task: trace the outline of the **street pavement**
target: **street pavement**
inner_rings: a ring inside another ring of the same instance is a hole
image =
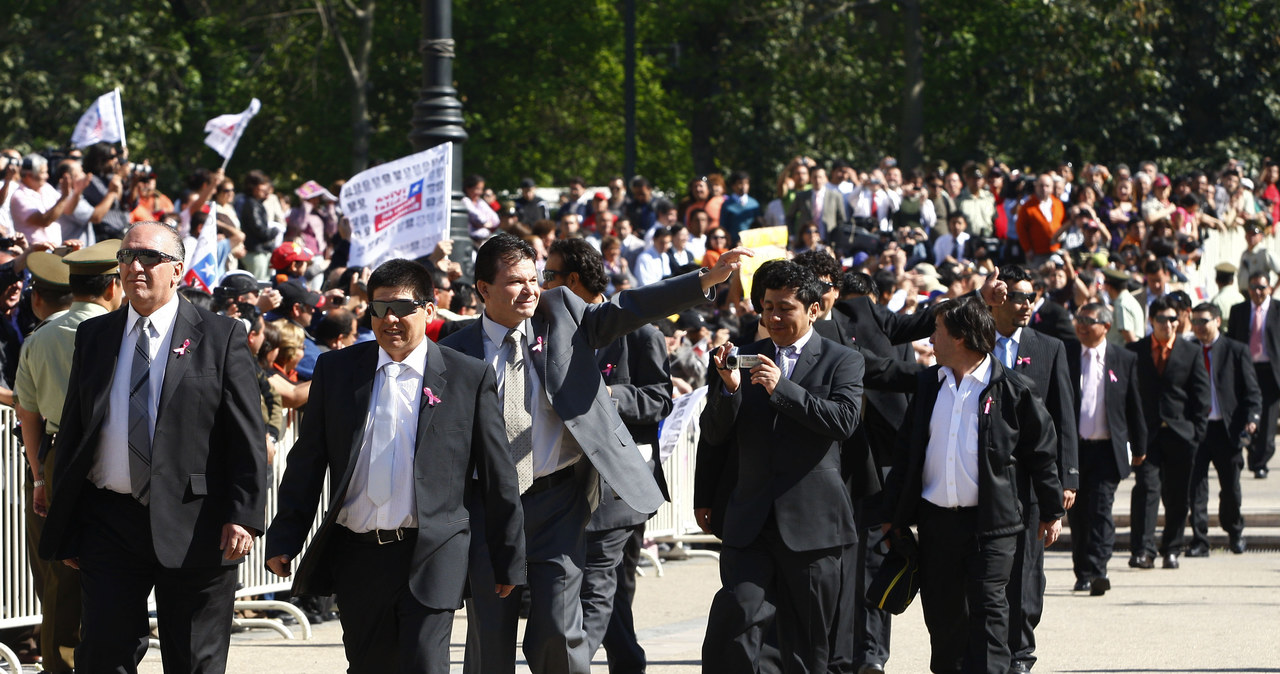
[[[1248,553],[1236,556],[1217,546],[1208,559],[1183,559],[1181,570],[1136,570],[1126,567],[1127,553],[1118,549],[1109,569],[1114,588],[1101,598],[1074,592],[1069,550],[1056,549],[1046,554],[1047,595],[1043,621],[1037,631],[1039,660],[1035,672],[1155,672],[1280,672],[1280,553],[1263,528]],[[651,571],[637,582],[636,621],[652,674],[692,674],[700,670],[700,648],[710,601],[719,584],[716,561],[704,558],[666,562],[661,579]],[[315,627],[312,640],[286,640],[271,631],[257,630],[233,636],[228,672],[286,674],[346,671],[339,624],[332,622]],[[889,673],[928,672],[928,639],[917,600],[903,616],[895,618]],[[1269,480],[1244,479],[1246,514],[1259,522],[1280,521],[1280,474]],[[466,614],[460,610],[455,621],[451,653],[454,672],[461,671]],[[1117,519],[1125,518],[1132,480],[1121,485],[1116,506]],[[147,674],[161,673],[159,651],[151,650],[139,671]],[[597,656],[593,672],[607,673],[603,652]],[[1211,512],[1216,511],[1216,488],[1211,488]],[[518,671],[528,671],[521,661]]]

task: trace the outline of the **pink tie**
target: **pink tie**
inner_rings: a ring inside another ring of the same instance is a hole
[[[1083,378],[1083,388],[1081,392],[1080,437],[1084,439],[1089,439],[1096,435],[1097,395],[1101,381],[1101,365],[1097,362],[1098,352],[1094,349],[1087,349],[1085,353]]]
[[[1265,305],[1259,305],[1255,307],[1250,339],[1250,349],[1251,359],[1256,362],[1260,361],[1264,355],[1263,328],[1264,330],[1264,309]]]

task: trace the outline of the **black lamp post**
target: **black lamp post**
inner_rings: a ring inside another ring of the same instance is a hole
[[[462,112],[462,105],[453,86],[452,66],[455,55],[455,45],[452,34],[452,0],[421,0],[422,22],[422,37],[419,48],[423,58],[423,83],[419,100],[415,103],[409,139],[416,153],[446,142],[453,142],[450,235],[454,242],[452,258],[462,264],[465,278],[471,278],[471,243],[466,209],[461,200],[463,161],[462,143],[467,139]]]

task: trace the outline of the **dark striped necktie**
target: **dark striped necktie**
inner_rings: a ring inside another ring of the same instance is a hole
[[[128,428],[129,462],[132,496],[143,505],[149,505],[149,483],[151,471],[151,419],[152,411],[150,377],[150,346],[151,340],[149,319],[141,316],[137,322],[138,336],[131,365]]]

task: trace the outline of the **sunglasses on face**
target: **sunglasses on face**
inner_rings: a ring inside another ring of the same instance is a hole
[[[123,266],[127,266],[132,264],[136,260],[146,267],[154,266],[162,262],[181,262],[180,258],[164,252],[150,249],[121,249],[116,253],[116,258],[119,264]]]
[[[1251,285],[1250,288],[1253,291],[1265,291],[1269,289],[1269,286],[1265,285]]]
[[[1086,327],[1090,327],[1096,325],[1103,325],[1104,322],[1093,317],[1081,316],[1077,316],[1076,320],[1078,324]]]
[[[399,318],[404,318],[416,312],[419,307],[425,306],[428,302],[424,300],[398,299],[389,301],[379,300],[374,300],[370,302],[370,310],[376,318],[385,318],[388,312],[392,313]]]
[[[1007,297],[1008,301],[1012,303],[1025,303],[1029,304],[1034,302],[1036,296],[1034,292],[1021,292],[1009,291]]]
[[[707,238],[714,240],[720,239],[719,240],[727,239],[727,236],[723,235],[712,235]]]
[[[1172,323],[1176,322],[1177,318],[1176,316],[1164,315],[1157,315],[1152,317],[1152,321],[1159,323]]]
[[[553,283],[557,276],[563,275],[567,276],[569,272],[565,272],[560,270],[545,269],[542,273],[542,280],[543,284]]]
[[[1210,319],[1202,318],[1193,318],[1191,321],[1192,325],[1196,327],[1202,327],[1206,325],[1210,322]]]

